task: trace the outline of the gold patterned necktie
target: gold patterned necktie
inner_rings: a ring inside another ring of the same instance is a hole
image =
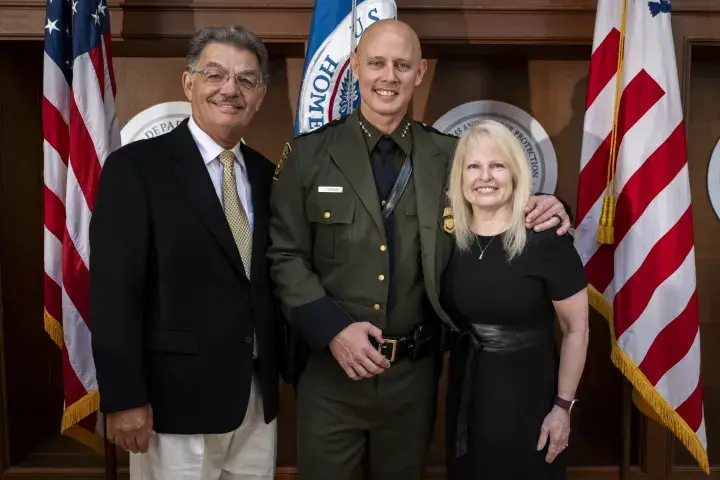
[[[219,158],[224,167],[223,172],[223,201],[225,214],[235,242],[242,260],[246,276],[250,278],[252,251],[252,236],[247,214],[238,196],[237,184],[235,174],[235,156],[233,152],[228,150],[221,152]]]
[[[230,228],[241,258],[247,278],[250,279],[252,251],[252,235],[250,229],[248,216],[239,199],[234,165],[235,159],[234,152],[225,150],[218,156],[223,166],[223,202],[225,214]],[[253,330],[253,357],[258,358],[257,341],[255,330]]]

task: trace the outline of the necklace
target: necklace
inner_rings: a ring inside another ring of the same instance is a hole
[[[481,260],[483,257],[484,253],[487,249],[496,236],[497,235],[494,235],[485,247],[486,248],[483,248],[479,241],[478,236],[475,236],[476,241],[481,251],[481,253],[478,258]]]

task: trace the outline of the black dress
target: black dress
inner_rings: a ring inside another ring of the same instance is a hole
[[[552,409],[557,391],[559,356],[554,334],[554,309],[552,301],[566,299],[586,287],[587,283],[582,264],[569,235],[558,236],[555,228],[539,233],[529,230],[525,251],[508,264],[503,248],[502,235],[491,237],[477,236],[471,252],[455,252],[443,276],[441,294],[443,306],[462,332],[451,353],[446,413],[448,479],[517,480],[560,480],[566,476],[562,452],[550,465],[545,460],[547,445],[541,452],[536,449],[543,420]],[[478,258],[484,249],[482,260]]]

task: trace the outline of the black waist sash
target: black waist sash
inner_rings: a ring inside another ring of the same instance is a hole
[[[467,452],[467,434],[475,367],[476,355],[481,349],[487,352],[513,352],[540,345],[548,341],[553,331],[546,329],[520,329],[496,325],[471,324],[469,328],[462,331],[456,339],[454,348],[457,354],[466,353],[465,369],[460,390],[460,404],[457,417],[455,443],[455,456],[460,457]]]

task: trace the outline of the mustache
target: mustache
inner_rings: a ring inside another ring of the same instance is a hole
[[[216,96],[211,98],[210,101],[217,103],[229,105],[240,108],[245,108],[245,103],[237,97],[230,97],[222,95]]]

